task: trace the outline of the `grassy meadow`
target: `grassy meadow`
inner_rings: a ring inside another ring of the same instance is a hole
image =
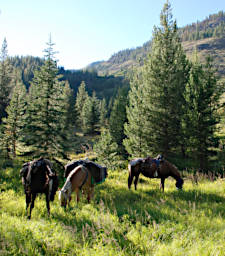
[[[138,190],[135,191],[133,185],[130,191],[127,187],[127,170],[109,171],[109,175],[105,182],[95,187],[95,196],[89,205],[83,197],[77,206],[74,196],[70,208],[66,210],[60,207],[57,194],[54,201],[51,205],[51,216],[47,217],[47,212],[44,195],[38,197],[35,202],[35,206],[32,212],[31,220],[26,219],[25,204],[25,197],[19,174],[22,163],[15,163],[13,167],[0,168],[0,255],[80,255],[84,256],[99,255],[120,256],[125,255],[174,256],[178,255],[203,256],[224,256],[225,248],[225,180],[219,178],[214,181],[203,178],[199,179],[197,186],[191,177],[186,176],[183,191],[177,191],[175,187],[175,180],[168,178],[165,183],[165,192],[159,191],[159,180],[147,179],[142,176],[138,184]]]

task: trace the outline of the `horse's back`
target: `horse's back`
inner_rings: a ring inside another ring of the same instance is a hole
[[[64,177],[67,178],[72,171],[77,167],[80,165],[83,165],[84,164],[84,160],[75,160],[77,161],[73,161],[69,163],[65,166]]]
[[[44,169],[42,169],[35,173],[32,173],[31,180],[29,185],[31,189],[31,191],[38,192],[36,193],[42,192],[46,189],[47,181],[48,178]]]
[[[160,164],[160,170],[161,174],[165,176],[180,177],[180,174],[176,166],[171,163],[168,161],[167,160],[163,160]]]
[[[52,164],[49,159],[40,158],[40,159],[29,162],[23,165],[23,167],[21,171],[21,175],[22,174],[25,181],[25,185],[28,190],[34,193],[40,193],[45,192],[48,188],[48,184],[50,179],[49,175],[49,167],[51,170],[52,166]],[[55,175],[53,181],[54,185],[56,184],[58,180],[56,174],[50,171],[51,173]]]
[[[91,182],[91,174],[89,170],[84,166],[83,165],[79,165],[71,172],[67,178],[71,183],[73,188],[73,189],[82,187],[83,186],[87,183],[90,184]]]

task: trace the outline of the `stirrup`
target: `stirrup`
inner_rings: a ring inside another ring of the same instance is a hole
[[[153,176],[156,178],[157,176],[158,178],[158,174],[157,170],[156,170]]]

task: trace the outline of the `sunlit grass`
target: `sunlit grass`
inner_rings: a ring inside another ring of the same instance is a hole
[[[185,179],[184,191],[177,191],[175,187],[175,181],[170,178],[166,180],[164,193],[159,190],[159,180],[148,179],[141,176],[137,192],[132,185],[131,191],[127,187],[127,170],[110,171],[108,177],[104,183],[95,187],[95,196],[89,205],[82,195],[81,202],[77,204],[74,196],[70,208],[64,209],[60,207],[57,196],[51,206],[51,216],[48,218],[44,194],[36,199],[31,220],[27,220],[25,208],[25,197],[18,173],[18,169],[8,169],[0,174],[1,178],[0,209],[0,255],[82,255],[86,256],[93,255],[151,255],[156,256],[179,255],[208,255],[223,256],[225,249],[225,180],[219,179],[213,182],[205,179],[200,179],[197,186],[191,179]]]

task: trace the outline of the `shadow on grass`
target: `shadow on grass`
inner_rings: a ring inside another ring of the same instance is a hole
[[[16,167],[12,168],[9,168],[5,170],[1,170],[0,173],[0,193],[1,191],[14,190],[15,192],[19,192],[22,193],[23,191],[23,187],[21,179],[19,175],[19,172],[20,170],[17,165]]]
[[[134,224],[138,221],[145,225],[153,220],[159,223],[169,221],[177,222],[181,211],[184,206],[187,212],[191,212],[190,203],[198,205],[198,208],[205,212],[205,216],[210,216],[209,209],[210,205],[214,205],[213,214],[215,216],[225,216],[223,203],[224,201],[224,197],[213,193],[207,193],[194,189],[190,191],[181,190],[176,190],[165,192],[164,193],[158,188],[146,190],[140,189],[137,191],[131,189],[107,185],[103,185],[96,195],[95,200],[97,204],[102,200],[112,214],[116,212],[117,216],[122,220],[124,215],[128,215],[130,221]],[[163,211],[166,207],[168,210]]]
[[[207,200],[208,204],[215,203],[224,203],[224,199],[225,199],[223,196],[218,196],[217,194],[213,193],[205,193],[201,191],[194,189],[193,190],[185,191],[186,190],[178,191],[180,190],[176,191],[167,192],[167,195],[171,196],[174,200],[179,200],[195,202],[197,201],[200,203],[205,203]]]
[[[153,220],[159,222],[168,220],[173,221],[174,217],[163,212],[157,204],[157,202],[160,202],[160,198],[163,194],[158,189],[154,190],[151,190],[147,192],[141,190],[137,191],[133,190],[129,190],[126,188],[120,188],[112,186],[103,185],[96,195],[95,198],[96,208],[102,207],[101,206],[100,202],[103,201],[106,208],[108,208],[111,214],[116,214],[122,222],[124,216],[128,216],[129,220],[134,224],[139,221],[143,224],[147,225]]]

